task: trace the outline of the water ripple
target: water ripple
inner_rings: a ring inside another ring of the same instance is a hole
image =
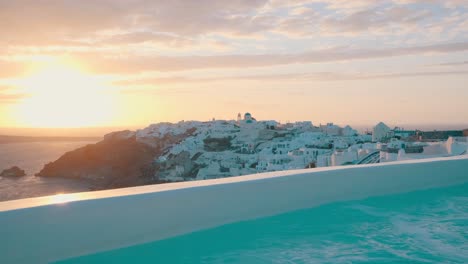
[[[381,197],[374,197],[366,200],[337,203],[277,216],[232,224],[175,238],[80,258],[67,261],[71,263],[131,263],[137,259],[141,262],[176,263],[205,263],[209,264],[228,263],[341,263],[468,263],[468,184],[446,188]]]

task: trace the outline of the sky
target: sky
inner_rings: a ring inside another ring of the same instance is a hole
[[[0,38],[0,127],[142,127],[152,123],[188,120],[236,119],[237,113],[251,112],[258,120],[274,119],[282,122],[310,120],[315,124],[331,122],[363,126],[383,121],[395,125],[418,124],[440,124],[447,125],[468,124],[468,0],[209,0],[171,0],[96,0],[92,1],[56,0],[0,0],[1,33]]]

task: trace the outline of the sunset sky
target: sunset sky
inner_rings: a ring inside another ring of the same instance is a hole
[[[468,124],[468,0],[201,0],[171,1],[149,0],[99,0],[87,1],[65,0],[0,0],[0,127],[52,127],[141,126],[157,122],[187,120],[234,119],[238,112],[252,112],[257,119],[274,119],[282,121],[310,120],[316,123],[334,122],[339,124],[366,125],[383,121],[393,124]]]

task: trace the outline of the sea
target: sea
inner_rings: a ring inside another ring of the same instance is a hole
[[[17,166],[26,171],[27,176],[16,178],[5,178],[0,177],[0,201],[4,201],[64,193],[88,191],[90,187],[89,184],[78,180],[36,177],[35,175],[48,163],[56,160],[65,153],[86,145],[96,143],[95,139],[88,141],[65,141],[43,142],[11,143],[0,144],[0,171],[15,166]]]

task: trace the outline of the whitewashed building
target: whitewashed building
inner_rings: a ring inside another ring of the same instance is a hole
[[[378,142],[389,137],[389,133],[391,133],[391,129],[387,125],[382,122],[378,123],[373,129],[373,134],[372,141],[374,142]]]

